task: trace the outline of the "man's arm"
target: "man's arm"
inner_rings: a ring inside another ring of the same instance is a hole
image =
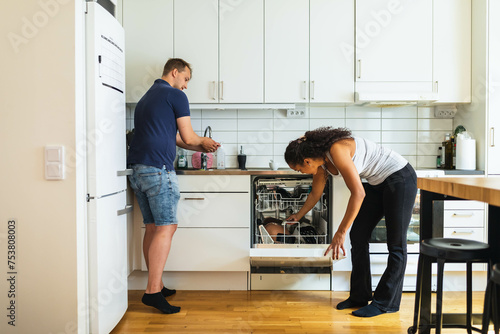
[[[177,118],[177,124],[179,132],[176,137],[176,145],[185,149],[196,151],[211,152],[215,152],[220,145],[220,144],[216,142],[210,138],[206,137],[201,137],[196,134],[192,128],[190,116],[183,117]]]

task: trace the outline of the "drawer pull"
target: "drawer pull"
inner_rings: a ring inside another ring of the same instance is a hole
[[[471,217],[475,214],[471,213],[453,213],[453,216],[456,217]]]
[[[470,234],[468,235],[474,234],[474,231],[472,230],[468,230],[470,231],[453,231],[452,235],[453,234]]]
[[[189,197],[185,198],[185,200],[205,200],[205,198],[196,198],[192,197],[194,198],[187,198]]]

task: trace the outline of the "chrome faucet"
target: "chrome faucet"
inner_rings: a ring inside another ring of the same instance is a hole
[[[212,130],[210,126],[207,126],[204,133],[204,137],[207,137],[207,130],[208,132],[208,137],[211,138],[212,138]]]

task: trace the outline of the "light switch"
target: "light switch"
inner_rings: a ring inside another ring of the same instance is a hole
[[[61,180],[65,178],[64,171],[64,146],[45,146],[45,178],[48,180]]]

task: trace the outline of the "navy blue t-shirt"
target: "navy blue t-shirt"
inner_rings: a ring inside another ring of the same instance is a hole
[[[189,103],[186,94],[178,89],[173,87],[168,83],[162,79],[157,79],[152,86],[140,100],[136,106],[134,119],[135,127],[135,133],[129,149],[129,153],[127,161],[128,164],[142,164],[161,168],[165,165],[167,170],[174,170],[173,164],[176,152],[176,135],[178,130],[176,120],[181,117],[190,116]]]

